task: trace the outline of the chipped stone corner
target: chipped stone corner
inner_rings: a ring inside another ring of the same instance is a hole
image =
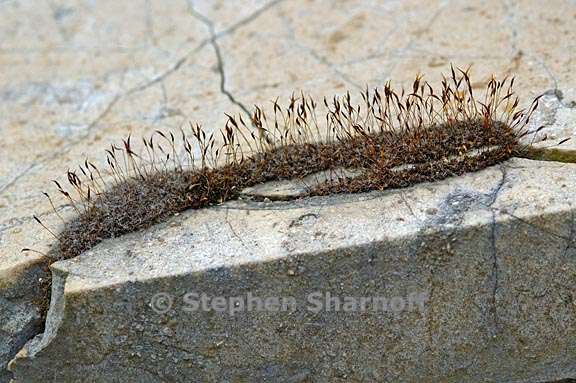
[[[44,331],[30,339],[20,350],[8,364],[8,371],[12,371],[12,367],[15,363],[34,368],[34,363],[36,355],[42,352],[48,347],[50,343],[57,335],[64,316],[66,304],[65,297],[65,292],[67,272],[57,267],[56,265],[51,266],[52,276],[51,299],[49,308],[44,327]]]
[[[0,382],[4,383],[10,380],[11,375],[6,369],[7,364],[29,339],[33,337],[41,330],[43,323],[38,303],[38,299],[41,295],[40,283],[47,275],[44,258],[36,254],[32,254],[24,258],[19,258],[14,262],[9,259],[4,262],[0,271]]]

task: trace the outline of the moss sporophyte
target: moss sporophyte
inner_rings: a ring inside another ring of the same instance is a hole
[[[335,177],[310,187],[303,197],[399,188],[426,181],[433,181],[482,169],[501,162],[526,150],[520,139],[527,134],[527,124],[538,103],[538,97],[525,109],[519,109],[519,101],[513,90],[514,78],[490,79],[481,97],[474,96],[468,71],[451,68],[450,75],[443,78],[440,89],[436,90],[418,75],[409,90],[395,90],[389,82],[381,88],[362,92],[357,105],[349,93],[318,102],[303,94],[289,98],[287,107],[272,101],[270,108],[256,107],[247,122],[240,116],[226,115],[226,123],[218,133],[207,134],[197,123],[175,133],[158,131],[141,141],[138,149],[130,137],[106,150],[106,168],[100,168],[87,160],[75,171],[67,171],[68,186],[54,181],[58,191],[76,211],[72,218],[62,219],[62,227],[52,231],[36,219],[57,238],[46,255],[47,265],[57,260],[75,257],[103,240],[148,227],[184,210],[202,208],[237,198],[244,188],[268,181],[299,178],[323,171],[339,169],[354,169],[349,174]],[[45,280],[46,295],[51,281]],[[45,193],[57,214],[50,196]]]

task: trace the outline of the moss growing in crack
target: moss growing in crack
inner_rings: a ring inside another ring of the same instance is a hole
[[[576,150],[570,150],[553,148],[547,147],[548,148],[543,148],[527,147],[520,156],[524,158],[541,161],[551,161],[565,163],[576,163]]]
[[[48,262],[75,257],[103,240],[148,227],[186,209],[197,209],[237,198],[242,189],[267,181],[304,177],[317,172],[334,169],[354,169],[356,176],[331,179],[309,188],[307,196],[362,192],[409,186],[419,182],[431,181],[482,169],[505,160],[522,150],[518,140],[526,133],[524,128],[537,105],[537,98],[528,109],[518,110],[519,102],[513,91],[513,79],[491,79],[481,100],[474,97],[468,71],[451,69],[451,75],[443,80],[439,92],[417,75],[409,92],[394,90],[388,82],[382,89],[362,92],[360,105],[353,103],[350,94],[324,101],[320,106],[311,98],[303,95],[291,98],[286,108],[274,102],[270,111],[256,107],[248,124],[241,118],[229,116],[224,128],[217,134],[208,135],[197,125],[191,125],[189,132],[181,130],[178,134],[159,132],[143,140],[141,150],[136,150],[129,137],[119,146],[112,145],[107,151],[108,169],[100,169],[87,160],[77,171],[67,171],[69,190],[55,181],[58,191],[77,210],[77,216],[63,223],[63,227],[53,233],[57,238],[47,255]]]

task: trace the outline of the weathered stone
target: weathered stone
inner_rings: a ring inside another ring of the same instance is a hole
[[[213,208],[187,212],[151,229],[104,242],[75,259],[54,264],[53,299],[46,332],[23,349],[11,365],[16,382],[121,381],[157,382],[162,381],[376,381],[531,382],[576,377],[576,254],[574,238],[576,231],[576,165],[515,159],[477,173],[405,189],[359,195],[344,195],[287,202],[231,202]],[[191,309],[186,293],[204,293],[211,297],[296,297],[298,305],[288,312],[239,311],[233,314]],[[316,292],[337,296],[403,298],[407,308],[393,312],[341,312],[311,310],[306,297]],[[159,293],[169,294],[165,301],[151,301]],[[407,304],[418,295],[425,299],[414,304]]]
[[[242,190],[242,195],[256,199],[265,199],[275,201],[291,200],[304,195],[314,186],[329,181],[337,180],[340,178],[354,178],[361,173],[350,169],[335,169],[326,171],[319,172],[300,179],[290,180],[274,181],[256,185]]]
[[[0,297],[0,323],[3,325],[0,328],[0,336],[3,340],[0,344],[0,359],[4,365],[0,366],[3,371],[16,352],[22,348],[26,342],[37,334],[43,324],[39,314],[35,307],[22,303],[7,300]],[[1,382],[8,378],[0,375]]]
[[[524,143],[528,144],[532,147],[528,151],[529,158],[544,160],[576,163],[576,101],[572,100],[559,90],[553,90],[544,94],[540,101],[539,107],[534,114],[529,129],[530,133],[523,139]]]
[[[123,2],[108,0],[92,2],[9,0],[0,2],[0,179],[0,267],[6,280],[34,274],[39,255],[19,253],[24,246],[44,252],[54,238],[31,220],[34,212],[48,223],[59,223],[40,191],[49,189],[50,179],[62,180],[63,173],[88,156],[98,162],[105,147],[128,134],[147,135],[158,129],[176,129],[191,120],[202,122],[207,129],[223,125],[225,113],[242,113],[254,103],[265,103],[299,90],[321,97],[351,89],[382,85],[388,78],[406,86],[418,71],[434,82],[450,63],[472,66],[477,89],[484,87],[490,73],[517,75],[517,90],[524,100],[552,88],[564,107],[572,108],[576,99],[575,54],[574,4],[560,0],[548,1],[546,8],[533,1],[513,3],[490,0],[477,4],[439,0],[426,2],[416,0],[377,2],[353,0],[330,3],[301,0],[245,1],[241,7],[229,1],[182,1],[169,3],[146,0]],[[5,338],[0,338],[0,348],[8,347]],[[26,277],[33,291],[38,284]],[[22,265],[32,268],[28,274],[21,271]],[[558,158],[550,149],[544,154]],[[5,297],[0,280],[0,297]],[[58,207],[67,201],[56,201]]]
[[[4,263],[0,264],[0,383],[8,382],[9,374],[5,369],[8,363],[23,346],[42,329],[43,323],[36,300],[41,296],[39,289],[39,279],[45,277],[47,272],[42,264],[42,257],[33,254],[26,258],[16,258],[17,264],[6,259]]]

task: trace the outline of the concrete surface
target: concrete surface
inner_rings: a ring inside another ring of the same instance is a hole
[[[315,198],[290,202],[232,202],[209,209],[186,212],[155,228],[104,242],[75,259],[52,265],[56,279],[47,332],[30,343],[10,365],[17,382],[127,381],[150,382],[218,381],[305,382],[393,381],[398,382],[539,382],[576,376],[576,252],[574,248],[576,165],[515,159],[501,165],[458,178],[388,192]],[[295,297],[299,305],[285,312],[259,312],[242,310],[233,305],[224,312],[191,309],[187,293],[203,293],[210,297]],[[310,310],[308,295],[316,292],[341,297],[387,297],[391,304],[385,312]],[[423,304],[407,308],[411,294],[424,294]],[[395,310],[391,300],[401,298],[407,307]],[[156,302],[158,293],[169,295]]]
[[[434,82],[451,62],[461,66],[473,65],[475,88],[483,88],[489,73],[517,75],[517,89],[524,100],[548,91],[547,108],[534,120],[533,130],[542,122],[547,127],[540,132],[554,137],[541,145],[552,145],[573,132],[576,79],[573,75],[576,53],[576,6],[571,0],[547,2],[545,7],[538,1],[486,1],[479,3],[450,0],[426,1],[311,1],[305,0],[239,1],[173,1],[139,0],[130,2],[53,0],[42,2],[27,0],[0,0],[0,223],[0,295],[3,313],[26,307],[27,314],[0,325],[15,331],[18,345],[23,343],[35,318],[34,294],[13,294],[15,286],[27,286],[24,291],[37,290],[39,254],[19,253],[25,246],[45,253],[53,238],[31,219],[34,213],[54,228],[59,222],[40,192],[51,190],[51,179],[63,180],[64,172],[88,156],[99,163],[105,147],[132,132],[133,136],[146,135],[157,129],[175,129],[191,120],[202,122],[209,130],[223,125],[225,113],[242,113],[254,103],[264,103],[298,90],[321,96],[383,84],[389,78],[406,85],[418,71]],[[0,350],[14,350],[15,345],[0,337]],[[574,141],[558,147],[564,151],[573,150]],[[65,200],[54,201],[66,214]],[[0,351],[0,367],[9,359]]]

